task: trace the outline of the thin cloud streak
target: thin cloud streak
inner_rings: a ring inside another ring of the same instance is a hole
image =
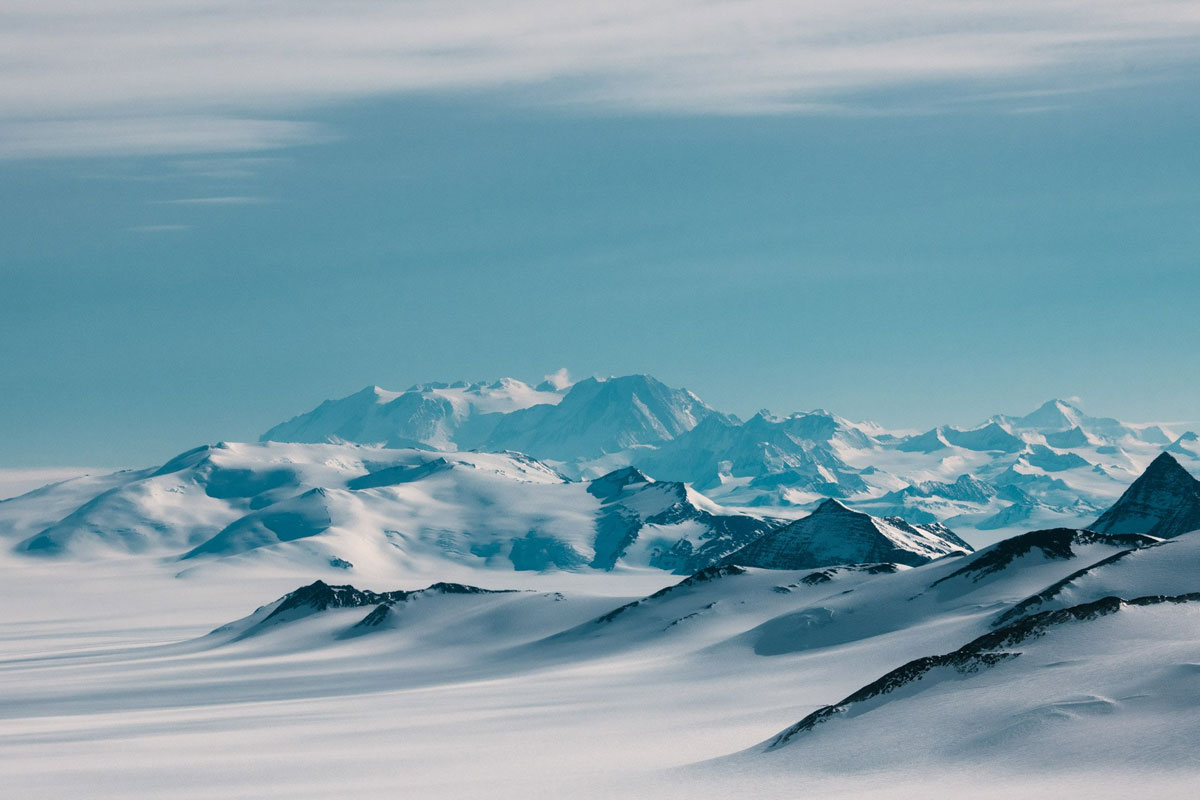
[[[252,196],[216,196],[212,197],[205,197],[183,198],[161,201],[165,204],[174,205],[205,206],[232,206],[264,204],[271,202],[268,198]]]
[[[156,225],[143,225],[130,227],[129,231],[136,233],[152,233],[175,232],[190,230],[191,226],[183,224],[160,224]]]
[[[481,0],[413,0],[403,3],[365,2],[177,0],[11,0],[0,38],[0,158],[32,158],[59,155],[237,152],[274,149],[316,140],[329,133],[289,118],[329,103],[408,93],[489,92],[514,102],[608,111],[702,114],[873,113],[957,106],[968,100],[1001,107],[1006,92],[1068,93],[1121,82],[1157,80],[1173,66],[1195,61],[1200,39],[1200,4],[1175,0],[982,0],[978,2],[851,0],[839,3],[766,0],[666,0],[652,4],[623,0],[558,3],[530,0],[501,5]]]
[[[20,159],[89,156],[136,156],[258,151],[309,143],[329,138],[329,134],[319,125],[303,122],[212,116],[181,115],[177,116],[96,118],[0,121],[0,159]]]

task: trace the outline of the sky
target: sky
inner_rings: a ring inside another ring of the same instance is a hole
[[[1191,2],[739,2],[356,2],[177,0],[0,0],[0,441],[0,468],[151,465],[202,442],[254,439],[272,424],[370,384],[396,389],[431,380],[537,378],[566,366],[574,376],[650,373],[732,413],[824,409],[902,429],[978,422],[995,413],[1025,413],[1051,397],[1077,397],[1088,412],[1136,421],[1200,421],[1200,147],[1200,6]]]

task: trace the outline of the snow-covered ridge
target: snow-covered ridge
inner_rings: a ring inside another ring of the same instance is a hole
[[[973,428],[939,426],[926,432],[888,431],[873,423],[856,423],[821,409],[779,416],[763,411],[744,421],[712,409],[689,391],[669,387],[647,375],[602,379],[589,378],[572,384],[561,378],[532,387],[509,378],[494,383],[424,384],[400,393],[371,389],[331,402],[264,433],[264,440],[367,443],[441,450],[509,450],[525,452],[573,478],[593,478],[630,465],[657,479],[687,483],[724,505],[810,509],[831,496],[880,517],[897,516],[912,524],[942,523],[985,542],[1032,527],[1084,525],[1095,519],[1164,448],[1173,453],[1188,471],[1200,472],[1200,450],[1195,433],[1089,415],[1072,402],[1054,399],[1025,415],[995,415]]]
[[[188,450],[157,469],[116,474],[108,480],[78,479],[0,505],[0,535],[18,552],[32,556],[88,558],[141,554],[178,561],[181,569],[200,569],[214,561],[306,565],[323,571],[333,567],[361,574],[421,574],[439,577],[445,570],[601,570],[648,568],[687,572],[709,565],[784,522],[752,510],[723,507],[682,483],[656,481],[628,468],[590,482],[572,482],[550,467],[524,454],[391,449],[343,444],[266,443],[222,443]]]

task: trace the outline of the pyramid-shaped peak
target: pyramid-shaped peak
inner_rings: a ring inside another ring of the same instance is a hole
[[[1014,421],[1022,427],[1045,429],[1065,429],[1077,426],[1082,419],[1086,419],[1086,415],[1080,408],[1065,400],[1056,398],[1047,401],[1035,410]]]
[[[1141,533],[1167,538],[1200,529],[1200,482],[1169,453],[1163,451],[1147,468],[1143,473],[1107,511],[1091,526],[1094,530],[1105,533]]]
[[[1169,483],[1177,482],[1187,487],[1199,482],[1176,460],[1172,454],[1164,450],[1149,464],[1144,472],[1130,488],[1142,482]]]
[[[832,498],[827,498],[820,503],[811,514],[835,514],[839,513],[852,514],[859,514],[864,513],[855,511],[836,499]]]
[[[881,519],[849,508],[831,497],[824,501],[809,515],[769,532],[726,558],[726,562],[746,566],[774,569],[806,569],[838,564],[895,563],[916,566],[951,553],[970,552],[970,547],[943,526],[915,526],[896,518]]]
[[[587,490],[592,495],[605,500],[613,498],[628,486],[652,483],[651,479],[635,467],[631,466],[615,470],[591,481]]]

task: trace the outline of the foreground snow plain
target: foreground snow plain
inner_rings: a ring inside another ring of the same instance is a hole
[[[772,736],[912,659],[949,652],[990,631],[1015,604],[1095,564],[1029,613],[1115,594],[1125,597],[1191,592],[1200,567],[1200,533],[1157,544],[1129,540],[1075,541],[1039,539],[997,562],[988,550],[915,568],[812,571],[717,570],[695,580],[637,568],[603,573],[470,571],[442,577],[517,593],[419,596],[395,607],[394,623],[369,630],[355,628],[371,607],[333,608],[266,625],[274,600],[315,578],[344,583],[345,571],[314,572],[288,563],[223,564],[179,574],[177,561],[143,556],[82,562],[0,555],[0,782],[7,796],[25,798],[395,797],[427,793],[453,797],[941,796],[955,791],[972,797],[1184,797],[1200,775],[1193,747],[1200,725],[1200,603],[1130,606],[1095,619],[1066,623],[1015,647],[1022,654],[981,672],[937,677],[892,692],[876,706],[826,723],[770,753],[762,748]],[[358,588],[422,589],[429,581],[397,575]]]

